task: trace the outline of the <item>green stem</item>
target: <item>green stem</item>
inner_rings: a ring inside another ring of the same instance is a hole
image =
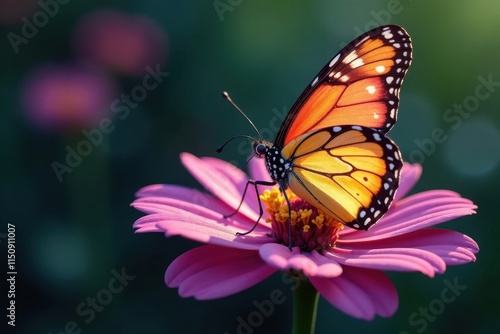
[[[293,317],[293,334],[303,334],[308,333],[313,334],[315,330],[315,326],[318,306],[319,294],[311,283],[307,280],[302,280],[297,288],[294,292]]]

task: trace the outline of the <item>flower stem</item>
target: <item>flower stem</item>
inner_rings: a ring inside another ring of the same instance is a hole
[[[307,280],[302,280],[294,292],[293,317],[293,334],[304,334],[306,333],[313,334],[315,330],[316,317],[317,313],[319,294],[311,283]]]

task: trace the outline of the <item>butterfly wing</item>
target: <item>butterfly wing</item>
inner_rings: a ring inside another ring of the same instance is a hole
[[[380,219],[387,211],[393,199],[399,183],[399,178],[402,165],[401,155],[398,148],[383,132],[363,126],[352,126],[335,126],[314,131],[298,137],[288,144],[282,151],[283,158],[291,160],[291,170],[288,174],[288,185],[293,192],[300,197],[349,227],[366,230]]]
[[[299,136],[312,131],[331,126],[354,124],[380,130],[385,133],[393,126],[396,120],[399,101],[399,90],[412,58],[412,49],[410,37],[402,27],[393,25],[379,27],[365,33],[350,43],[335,56],[319,73],[307,87],[291,109],[278,132],[275,145],[279,147],[283,147]]]

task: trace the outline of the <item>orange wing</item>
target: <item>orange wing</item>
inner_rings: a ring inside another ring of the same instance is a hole
[[[376,28],[362,35],[353,41],[337,54],[320,72],[302,94],[289,112],[280,129],[274,144],[279,147],[283,147],[299,136],[303,134],[327,127],[353,124],[376,129],[384,133],[388,132],[396,121],[399,102],[399,90],[412,58],[412,52],[411,39],[403,28],[395,25],[389,25]]]
[[[305,134],[293,140],[282,150],[282,154],[285,159],[291,161],[291,169],[288,175],[287,184],[294,193],[319,209],[346,225],[358,229],[367,229],[378,221],[387,211],[393,200],[398,185],[402,163],[401,157],[398,147],[380,131],[360,126],[335,126]]]

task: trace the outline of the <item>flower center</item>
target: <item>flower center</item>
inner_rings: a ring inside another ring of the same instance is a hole
[[[292,237],[292,246],[298,246],[304,250],[318,250],[332,248],[338,238],[338,231],[343,229],[343,225],[336,220],[328,216],[304,200],[298,197],[288,189],[285,191],[290,202],[290,209],[279,189],[274,188],[271,190],[265,190],[263,194],[259,196],[266,206],[266,211],[270,214],[266,221],[271,223],[272,227],[272,236],[276,238],[278,242],[283,244],[288,245],[289,241],[289,214],[290,216],[291,229]]]

